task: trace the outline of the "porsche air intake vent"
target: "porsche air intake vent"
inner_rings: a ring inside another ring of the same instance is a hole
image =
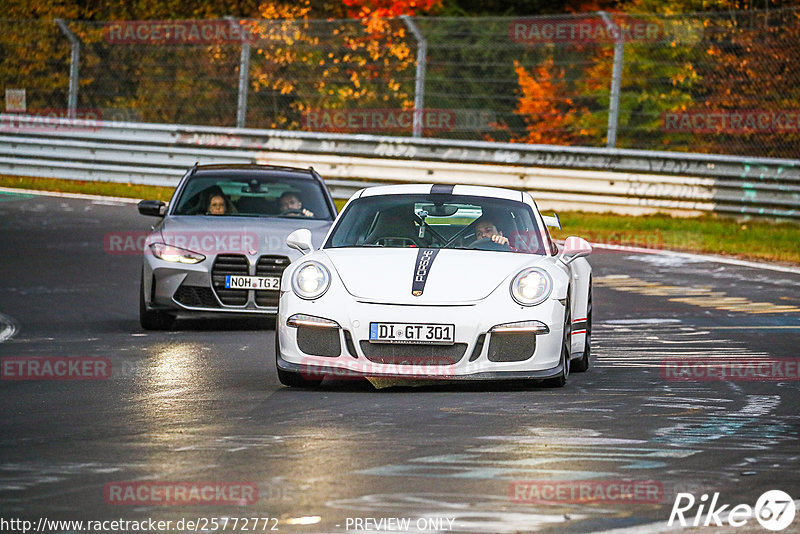
[[[433,365],[453,365],[462,359],[466,351],[467,343],[457,343],[453,345],[405,344],[378,344],[367,341],[361,341],[360,346],[367,359],[375,363],[387,364],[428,366]]]
[[[488,351],[488,360],[494,362],[508,362],[523,361],[532,357],[535,351],[536,337],[535,333],[526,332],[522,333],[492,333],[490,337]]]
[[[341,352],[341,344],[338,328],[321,328],[315,327],[301,326],[297,328],[297,339],[298,347],[303,353],[314,356],[333,357],[338,357]]]

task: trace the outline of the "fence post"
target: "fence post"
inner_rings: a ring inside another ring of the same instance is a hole
[[[413,21],[408,15],[402,15],[401,18],[407,27],[414,36],[417,41],[417,50],[414,109],[413,126],[413,137],[421,137],[422,133],[422,115],[424,107],[424,95],[426,71],[427,41],[422,33]]]
[[[71,120],[76,118],[78,87],[80,52],[80,41],[70,29],[63,19],[55,19],[55,21],[63,33],[70,42],[71,46],[70,73],[69,79],[68,102],[68,116]]]
[[[246,124],[247,101],[248,93],[250,55],[250,46],[249,37],[245,35],[242,29],[242,43],[240,57],[240,63],[238,87],[237,112],[236,128],[244,128]],[[225,17],[233,24],[237,24],[241,31],[242,27],[232,16]]]
[[[609,108],[607,139],[606,148],[615,148],[616,144],[618,123],[620,94],[625,42],[623,34],[616,26],[610,16],[605,11],[598,11],[605,24],[610,35],[616,33],[615,41]]]

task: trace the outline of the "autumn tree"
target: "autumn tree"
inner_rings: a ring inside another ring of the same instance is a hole
[[[800,71],[795,66],[800,55],[800,21],[795,10],[775,10],[746,12],[714,18],[706,26],[706,35],[697,56],[696,64],[699,80],[692,93],[691,103],[678,110],[732,115],[737,113],[759,111],[779,114],[784,111],[795,116],[800,108]],[[800,133],[779,118],[776,123],[766,128],[721,129],[717,132],[702,132],[681,136],[693,150],[738,154],[755,154],[778,157],[797,158]]]
[[[567,142],[572,138],[571,127],[579,110],[565,93],[564,73],[562,69],[555,68],[552,57],[534,68],[532,72],[527,71],[518,61],[514,61],[514,69],[518,77],[521,94],[515,112],[525,117],[527,125],[527,135],[513,140],[519,142],[542,144],[561,144]]]
[[[632,12],[656,11],[674,14],[668,20],[684,29],[683,39],[660,48],[648,51],[655,72],[663,72],[669,83],[661,84],[667,96],[657,103],[660,113],[717,113],[730,115],[750,110],[775,111],[800,110],[800,71],[793,67],[800,55],[800,21],[796,7],[800,5],[797,0],[783,1],[721,0],[699,4],[688,0],[628,0],[625,7]],[[661,134],[655,143],[637,145],[635,140],[627,145],[718,153],[783,157],[796,157],[800,137],[796,130],[756,131],[733,131],[722,128],[718,131],[665,132],[662,119],[651,128]],[[708,12],[693,14],[699,7]],[[659,87],[651,80],[648,87]],[[644,139],[654,136],[645,131]]]
[[[392,2],[370,2],[359,0],[344,0],[348,15],[358,20],[310,20],[308,4],[265,4],[260,15],[265,21],[256,23],[259,37],[257,52],[259,56],[254,71],[253,88],[259,95],[262,113],[260,118],[255,118],[262,126],[297,128],[303,126],[303,115],[312,109],[383,108],[406,109],[413,106],[413,78],[408,75],[414,64],[414,57],[404,25],[397,17],[401,15],[413,15],[436,6],[439,0]]]

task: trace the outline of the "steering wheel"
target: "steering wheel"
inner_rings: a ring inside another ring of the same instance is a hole
[[[285,210],[280,213],[280,216],[290,216],[294,215],[301,216],[305,216],[302,209],[288,209],[290,210]]]
[[[485,250],[508,251],[512,250],[508,244],[503,244],[497,243],[490,238],[481,238],[474,241],[468,245],[468,248],[474,249]]]
[[[421,245],[416,239],[404,236],[382,236],[372,240],[371,244],[382,246],[387,246],[387,244],[393,242],[394,246],[401,246],[405,247],[409,246],[420,247],[424,247],[424,245]]]

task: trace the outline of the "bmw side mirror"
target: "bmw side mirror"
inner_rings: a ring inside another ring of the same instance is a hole
[[[591,245],[585,240],[579,237],[571,236],[566,239],[563,251],[559,257],[559,258],[564,264],[568,264],[580,257],[588,256],[592,251]]]
[[[312,237],[310,230],[306,229],[298,229],[289,234],[286,239],[286,245],[290,248],[300,251],[303,255],[308,254],[313,251],[313,246],[311,241]]]
[[[163,217],[166,215],[167,204],[165,202],[157,200],[143,200],[138,203],[138,210],[141,215]]]

